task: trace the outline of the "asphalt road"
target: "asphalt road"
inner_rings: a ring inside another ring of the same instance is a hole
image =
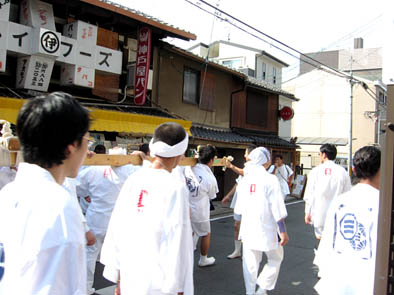
[[[318,294],[314,291],[313,287],[317,281],[316,272],[312,264],[315,241],[313,231],[311,227],[304,224],[304,203],[299,201],[291,201],[287,203],[288,217],[286,220],[287,227],[290,239],[289,243],[285,247],[285,255],[278,281],[275,290],[269,292],[269,294],[280,295],[311,295]],[[222,216],[211,222],[212,233],[211,246],[208,256],[213,256],[217,259],[215,265],[203,268],[197,266],[199,255],[198,251],[195,251],[195,270],[194,274],[195,288],[195,295],[235,295],[245,294],[245,291],[242,272],[242,259],[229,260],[225,257],[232,252],[234,247],[233,238],[233,218]],[[113,285],[101,276],[102,267],[98,262],[95,283],[94,285],[98,294],[113,294],[112,288],[101,289]]]

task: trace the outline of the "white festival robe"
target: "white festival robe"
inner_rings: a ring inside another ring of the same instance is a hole
[[[123,294],[172,294],[193,289],[193,287],[185,286],[185,282],[193,283],[188,278],[189,272],[185,272],[184,257],[188,255],[181,252],[190,250],[190,227],[187,231],[184,223],[188,218],[184,197],[188,193],[184,185],[173,175],[164,169],[142,168],[125,182],[113,212],[101,254],[101,262],[105,265],[104,276],[111,281],[116,282],[118,278],[118,269],[120,273],[120,286]]]
[[[4,243],[5,259],[5,273],[1,283],[3,294],[34,294],[75,295],[86,294],[85,234],[78,204],[63,187],[56,183],[51,174],[46,170],[36,165],[25,163],[20,163],[15,181],[4,187],[0,192],[0,242]]]
[[[263,166],[250,166],[247,173],[239,183],[237,189],[238,197],[234,213],[242,215],[242,220],[240,229],[239,238],[249,249],[260,251],[267,251],[279,248],[278,235],[278,229],[277,222],[287,217],[287,211],[285,206],[277,177],[267,172]]]
[[[284,198],[289,194],[290,194],[290,188],[289,190],[288,180],[291,175],[293,175],[294,172],[293,171],[288,165],[284,164],[282,166],[278,167],[277,168],[275,171],[275,175],[276,175],[279,181],[282,193]],[[275,167],[273,164],[269,169],[268,171],[271,173],[274,171]]]
[[[88,196],[90,196],[91,201],[88,206],[85,213],[87,224],[90,229],[96,235],[105,236],[110,218],[121,188],[123,184],[132,171],[127,168],[130,164],[123,167],[99,166],[90,166],[82,168],[80,171],[77,178],[77,195],[81,198]]]
[[[210,167],[204,164],[198,163],[193,167],[191,168],[199,183],[199,185],[193,188],[189,186],[190,196],[189,201],[192,212],[192,216],[191,218],[192,222],[209,222],[210,216],[210,200],[215,199],[216,195],[219,191],[218,188],[217,181]]]
[[[0,167],[0,190],[7,184],[11,182],[15,179],[16,173],[17,172],[9,167]]]
[[[351,189],[351,183],[350,178],[346,170],[341,166],[334,163],[333,161],[327,160],[326,162],[312,169],[308,176],[308,179],[304,196],[305,204],[305,213],[310,213],[312,216],[312,221],[315,228],[323,228],[326,216],[326,214],[332,200],[337,196]]]
[[[371,295],[373,294],[376,253],[378,213],[379,209],[379,191],[371,186],[366,184],[359,183],[348,192],[337,197],[332,203],[328,213],[324,229],[324,234],[320,243],[315,261],[319,267],[321,279],[315,287],[320,295],[332,294],[343,295],[356,295],[360,294]]]

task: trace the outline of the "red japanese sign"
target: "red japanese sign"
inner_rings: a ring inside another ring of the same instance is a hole
[[[137,105],[143,105],[145,102],[148,82],[150,62],[151,44],[151,29],[147,27],[144,27],[139,30],[138,39],[138,44],[137,51],[135,72],[134,83],[134,103]]]
[[[293,118],[294,116],[294,111],[291,107],[285,106],[279,111],[279,113],[281,118],[286,121],[287,120],[289,120]]]

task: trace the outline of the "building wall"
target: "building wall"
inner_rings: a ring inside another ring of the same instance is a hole
[[[320,137],[343,138],[349,138],[350,120],[350,85],[347,80],[322,71],[314,70],[298,77],[282,85],[284,89],[293,93],[301,99],[294,106],[295,115],[292,121],[292,137]],[[361,147],[375,142],[375,123],[370,119],[365,116],[365,111],[375,111],[375,102],[365,91],[360,85],[355,85],[353,89],[353,142],[352,151],[353,153]],[[301,145],[301,158],[305,155],[311,154],[312,156],[317,154],[319,150],[319,146],[307,145]],[[347,158],[349,146],[338,146],[338,156]]]
[[[276,87],[281,88],[282,80],[282,71],[283,65],[279,63],[274,61],[266,56],[262,55],[258,55],[256,58],[256,79],[265,81],[276,86]],[[273,70],[274,66],[277,70],[276,81],[275,85],[273,82]],[[263,72],[262,74],[263,63],[267,64],[266,65],[266,76],[264,80],[263,78]]]
[[[283,138],[287,139],[291,137],[291,126],[292,118],[291,120],[283,121],[285,120],[279,118],[278,131],[278,135]],[[279,96],[279,110],[283,108],[284,106],[288,106],[293,108],[293,101],[283,96]]]
[[[248,68],[255,69],[255,58],[256,52],[254,51],[249,50],[221,43],[217,43],[219,47],[217,52],[214,56],[210,55],[212,56],[214,60],[220,61],[228,59],[233,59],[238,58],[242,60],[243,61],[242,66],[244,68]]]
[[[326,65],[334,68],[338,68],[339,61],[339,57],[338,50],[333,51],[316,52],[312,53],[305,53],[305,55],[309,56],[315,60],[319,61],[322,63]],[[303,59],[305,59],[310,63],[306,63],[302,61],[300,61],[300,75],[304,74],[315,69],[315,67],[309,64],[311,63],[316,64],[314,62],[304,57]]]
[[[231,92],[238,89],[242,88],[242,84],[233,80],[232,75],[209,67],[207,68],[208,74],[214,77],[216,86],[214,90],[214,111],[208,111],[201,109],[198,105],[183,102],[183,90],[184,68],[185,66],[201,72],[200,86],[203,82],[203,77],[205,69],[205,65],[188,58],[176,54],[166,50],[161,50],[159,56],[159,65],[160,69],[158,87],[158,104],[163,107],[187,120],[197,123],[224,128],[229,128],[230,118]]]

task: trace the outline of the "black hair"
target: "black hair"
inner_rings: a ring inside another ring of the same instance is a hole
[[[283,160],[283,156],[280,154],[276,154],[273,159],[275,160],[277,158],[281,158],[279,159]]]
[[[63,92],[55,92],[46,95],[33,98],[23,105],[18,114],[17,123],[17,134],[19,138],[24,159],[27,163],[36,164],[44,168],[50,168],[54,165],[61,165],[68,155],[67,146],[77,141],[79,147],[82,142],[82,138],[89,129],[90,123],[89,114],[88,110],[83,107],[70,95]]]
[[[258,146],[254,145],[250,145],[252,146],[248,146],[247,149],[248,154],[249,154]]]
[[[211,145],[206,145],[208,146],[203,146],[199,148],[198,152],[199,156],[198,161],[203,164],[206,164],[210,162],[210,160],[214,159],[216,155],[216,151],[217,152],[215,147]]]
[[[337,150],[335,145],[331,144],[324,144],[320,147],[320,151],[321,153],[325,153],[328,159],[331,160],[335,160],[337,154]]]
[[[148,155],[149,151],[150,153],[149,144],[147,143],[143,143],[139,145],[139,149],[138,150],[143,152],[146,155]]]
[[[99,144],[95,146],[94,151],[97,154],[106,154],[106,147],[104,145],[100,144]]]
[[[183,127],[177,123],[173,122],[166,122],[168,123],[163,123],[156,128],[154,132],[153,139],[153,143],[158,142],[156,141],[161,141],[171,146],[173,146],[179,143],[186,138],[186,133]]]
[[[354,156],[353,161],[354,170],[357,177],[361,179],[370,179],[374,177],[378,172],[380,168],[381,160],[381,152],[379,148],[372,146],[364,146],[357,151]]]

